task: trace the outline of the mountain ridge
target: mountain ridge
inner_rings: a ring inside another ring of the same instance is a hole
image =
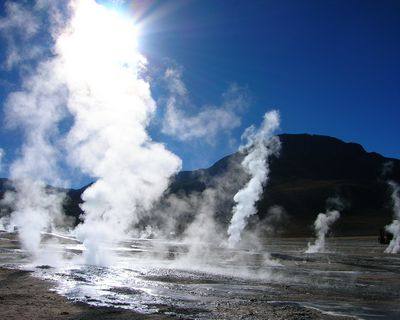
[[[389,223],[392,219],[392,213],[390,191],[387,184],[387,180],[400,181],[400,160],[391,158],[387,158],[375,152],[368,152],[359,144],[352,142],[345,142],[334,137],[306,134],[284,134],[279,135],[282,145],[280,157],[272,157],[270,164],[270,177],[257,207],[259,220],[265,220],[268,216],[268,211],[274,206],[281,206],[289,217],[282,227],[284,235],[310,236],[313,232],[312,224],[318,213],[325,211],[327,198],[340,197],[345,204],[341,218],[334,229],[337,235],[376,235],[381,227]],[[207,179],[226,170],[230,161],[235,158],[237,163],[242,157],[236,153],[221,159],[209,168],[178,174],[170,189],[172,193],[187,192],[200,192],[213,184]],[[383,172],[384,164],[392,162],[392,172],[384,176]],[[230,219],[230,207],[225,212],[219,213],[226,216],[221,221],[228,223]],[[255,225],[259,222],[256,218]]]

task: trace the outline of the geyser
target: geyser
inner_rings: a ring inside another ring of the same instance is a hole
[[[61,207],[64,194],[56,189],[50,190],[45,185],[50,184],[63,185],[59,177],[58,160],[60,155],[56,145],[59,139],[58,125],[65,115],[63,106],[65,91],[54,71],[56,64],[54,60],[46,60],[38,64],[37,68],[23,79],[21,89],[8,95],[5,105],[6,124],[13,129],[20,129],[23,133],[24,143],[20,149],[19,156],[11,165],[9,174],[14,186],[14,190],[8,191],[2,201],[11,206],[13,210],[8,226],[12,231],[14,227],[18,227],[20,239],[23,247],[36,257],[39,253],[41,238],[41,233],[51,226],[55,220],[59,218],[62,212]]]
[[[314,223],[315,230],[317,238],[313,244],[308,243],[308,248],[305,253],[318,253],[325,252],[325,240],[329,230],[332,224],[338,220],[340,216],[340,212],[337,210],[330,210],[325,213],[319,213]]]
[[[393,237],[385,251],[387,253],[400,253],[400,186],[393,181],[389,181],[388,183],[392,191],[391,197],[393,202],[394,219],[391,224],[386,226],[386,230],[392,234],[393,234]]]
[[[109,252],[106,247],[123,238],[129,228],[138,221],[140,213],[150,209],[154,201],[160,197],[168,185],[170,177],[180,169],[181,163],[180,159],[165,148],[163,144],[153,142],[147,133],[146,128],[157,107],[151,95],[149,83],[142,79],[140,75],[146,65],[146,59],[138,52],[136,40],[137,30],[133,21],[91,0],[73,1],[73,15],[68,25],[59,36],[56,43],[56,49],[59,57],[61,77],[65,80],[69,93],[67,106],[74,119],[74,123],[66,139],[66,143],[71,162],[86,174],[96,178],[96,182],[83,193],[84,222],[76,228],[75,233],[85,246],[86,263],[104,265],[109,263]]]
[[[9,193],[5,200],[15,207],[10,223],[19,227],[23,246],[33,252],[37,252],[40,244],[40,233],[46,230],[61,210],[62,196],[55,192],[49,192],[46,184],[65,185],[59,178],[59,162],[66,162],[97,181],[81,195],[84,201],[82,205],[84,222],[73,231],[84,244],[86,263],[104,265],[110,261],[108,247],[125,236],[129,228],[137,222],[141,213],[150,209],[154,201],[158,199],[167,187],[171,176],[181,168],[181,160],[159,143],[153,142],[145,130],[157,107],[151,95],[150,84],[140,76],[146,67],[146,60],[139,52],[137,46],[138,29],[133,20],[122,13],[102,5],[93,0],[70,0],[68,13],[55,10],[51,4],[43,6],[49,10],[50,29],[54,43],[49,56],[38,62],[31,75],[24,77],[22,90],[10,94],[6,103],[8,122],[17,127],[21,127],[25,135],[25,142],[21,150],[21,156],[11,167],[10,176],[15,182],[16,192]],[[69,117],[67,122],[62,123],[64,135],[58,133],[65,115]],[[73,123],[67,128],[66,123]],[[62,152],[66,156],[61,159]]]
[[[241,138],[247,142],[240,147],[240,151],[247,154],[242,162],[242,165],[246,172],[250,175],[250,179],[244,187],[236,193],[234,197],[235,205],[233,209],[233,213],[228,230],[229,237],[228,242],[229,246],[233,247],[240,242],[241,235],[246,226],[248,217],[256,213],[256,203],[262,193],[264,185],[267,183],[269,171],[268,158],[272,155],[277,155],[280,149],[280,142],[278,137],[273,135],[278,128],[280,120],[278,112],[274,110],[265,114],[261,126],[257,130],[254,126],[248,127]]]

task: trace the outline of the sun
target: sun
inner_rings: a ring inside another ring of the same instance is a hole
[[[138,49],[139,29],[134,20],[127,14],[112,7],[100,4],[93,0],[78,0],[73,3],[73,10],[74,14],[67,29],[57,38],[56,49],[63,62],[65,76],[74,80],[79,85],[85,82],[90,90],[104,90],[106,86],[110,89],[126,75],[125,69],[129,70],[130,74],[134,76],[138,71],[139,65],[144,59]]]

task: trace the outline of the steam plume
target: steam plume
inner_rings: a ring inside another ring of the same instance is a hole
[[[50,60],[41,63],[35,72],[25,80],[21,91],[11,93],[6,102],[6,120],[8,125],[13,128],[22,128],[25,140],[21,150],[21,156],[10,166],[10,177],[14,182],[15,192],[11,191],[6,194],[4,201],[12,204],[14,208],[9,225],[19,227],[19,234],[23,247],[36,256],[39,252],[40,244],[40,233],[50,226],[52,222],[61,212],[61,205],[63,198],[63,194],[55,190],[51,191],[46,188],[47,183],[60,184],[57,161],[58,153],[54,143],[58,136],[57,125],[64,115],[62,104],[64,100],[65,93],[57,78],[52,74],[53,64]]]
[[[267,181],[269,172],[268,157],[278,153],[280,148],[280,142],[278,138],[273,136],[274,132],[279,126],[279,114],[276,110],[265,113],[263,123],[257,131],[254,126],[249,127],[245,132],[242,138],[247,140],[245,145],[241,146],[241,151],[248,152],[242,163],[243,168],[250,174],[250,181],[246,184],[244,188],[237,192],[234,197],[235,205],[233,209],[233,215],[228,229],[229,241],[229,246],[234,246],[240,241],[242,232],[246,226],[248,217],[256,213],[256,207],[255,205],[259,198]]]
[[[389,184],[392,190],[392,195],[391,195],[393,203],[394,219],[390,225],[386,226],[386,230],[392,234],[393,234],[393,238],[384,252],[389,253],[400,253],[400,186],[393,181],[389,181]]]
[[[140,77],[141,71],[145,68],[146,60],[138,51],[135,40],[136,29],[132,22],[91,0],[73,2],[73,15],[68,25],[58,38],[56,47],[60,62],[60,72],[69,90],[68,108],[75,120],[66,140],[71,162],[85,173],[97,179],[95,183],[83,193],[84,223],[75,228],[76,234],[86,248],[86,263],[104,265],[109,263],[108,245],[123,238],[130,226],[137,222],[141,212],[150,209],[154,201],[158,199],[167,187],[170,176],[179,170],[181,165],[180,159],[165,148],[162,144],[153,142],[145,130],[156,108],[150,92],[150,85]]]
[[[305,253],[316,253],[325,251],[325,239],[330,227],[334,222],[338,220],[340,216],[340,212],[336,210],[332,210],[325,213],[319,213],[316,220],[315,219],[314,225],[317,237],[314,244],[308,244],[308,248]]]
[[[21,157],[11,166],[10,177],[16,181],[15,186],[16,192],[9,193],[4,200],[14,205],[14,211],[10,223],[19,227],[23,246],[33,252],[38,252],[40,244],[40,232],[45,230],[60,210],[62,197],[45,187],[49,183],[60,185],[58,167],[60,140],[58,126],[65,114],[65,106],[72,117],[73,125],[63,141],[69,163],[97,180],[83,195],[84,222],[75,229],[76,234],[86,247],[86,261],[93,264],[107,264],[107,245],[122,238],[130,226],[137,221],[141,212],[150,209],[154,201],[159,198],[168,185],[169,177],[181,167],[181,161],[161,144],[153,142],[145,131],[157,106],[151,96],[150,85],[141,78],[141,71],[145,68],[146,60],[138,51],[136,43],[137,30],[132,21],[92,0],[68,0],[71,17],[66,21],[49,1],[38,1],[34,7],[49,11],[50,28],[55,43],[50,57],[39,62],[30,76],[24,79],[22,90],[11,94],[6,103],[8,123],[23,130],[25,137],[25,142],[21,150]],[[19,26],[20,18],[11,24],[0,23],[2,28]],[[20,17],[22,10],[15,11]],[[33,35],[37,30],[32,27]]]

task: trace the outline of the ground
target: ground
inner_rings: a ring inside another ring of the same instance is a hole
[[[27,271],[15,270],[0,268],[0,319],[16,320],[26,319],[37,320],[53,320],[64,319],[73,320],[130,319],[177,319],[172,315],[168,316],[163,312],[175,313],[167,306],[160,308],[160,314],[148,315],[139,314],[128,310],[112,308],[93,307],[80,303],[74,303],[59,295],[51,291],[52,284],[43,280],[34,277]],[[322,314],[315,310],[302,308],[296,305],[284,304],[280,304],[274,305],[262,300],[255,300],[243,302],[233,300],[231,304],[219,304],[217,301],[214,305],[215,309],[220,315],[222,319],[271,319],[269,320],[288,319],[351,319],[343,317],[335,317]],[[181,315],[178,319],[185,319]],[[186,319],[193,319],[191,316]]]

